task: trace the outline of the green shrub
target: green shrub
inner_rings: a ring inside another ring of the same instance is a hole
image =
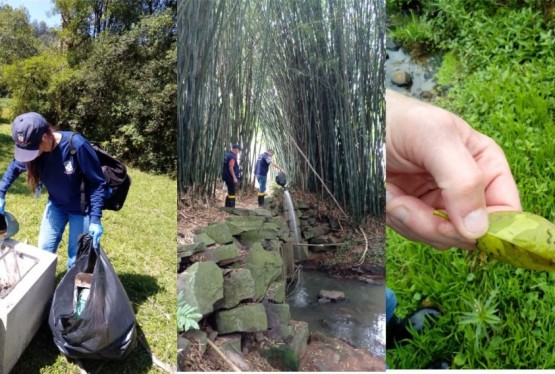
[[[60,74],[66,74],[70,70],[66,62],[64,55],[54,51],[45,51],[39,55],[25,59],[3,67],[2,72],[2,78],[9,90],[13,99],[13,105],[12,112],[14,116],[24,112],[33,111],[41,113],[51,122],[55,122],[56,114],[54,101],[52,96],[54,92],[51,86],[53,76]]]

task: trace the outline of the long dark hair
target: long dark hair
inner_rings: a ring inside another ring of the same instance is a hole
[[[33,160],[27,163],[27,183],[33,192],[36,192],[40,180],[38,168],[38,157]],[[53,126],[49,124],[49,126],[46,130],[45,133],[49,139],[53,140],[54,138],[53,132],[56,130]],[[41,140],[42,143],[42,137]]]

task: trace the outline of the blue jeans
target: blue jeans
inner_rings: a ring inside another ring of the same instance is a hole
[[[390,289],[386,287],[386,326],[389,321],[393,315],[395,311],[397,305],[397,301],[395,293]],[[389,365],[387,363],[386,365],[386,369],[390,369]]]
[[[388,323],[394,313],[396,308],[397,302],[395,294],[391,289],[387,288],[386,289],[386,323]]]
[[[259,184],[259,191],[260,193],[264,193],[266,190],[267,176],[257,175],[256,176],[257,180]]]
[[[67,264],[68,269],[72,267],[76,259],[78,239],[80,235],[88,232],[89,226],[89,216],[84,216],[80,214],[69,214],[57,207],[48,199],[43,216],[39,233],[38,248],[52,253],[56,253],[66,226],[69,221],[68,256]]]

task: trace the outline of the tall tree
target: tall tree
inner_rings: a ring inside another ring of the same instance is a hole
[[[25,8],[15,9],[8,5],[0,5],[0,65],[10,64],[18,60],[26,58],[37,54],[38,50],[38,42],[34,35],[33,29],[30,22],[28,13]]]
[[[244,0],[185,0],[179,3],[178,13],[179,35],[179,79],[178,107],[180,124],[178,133],[179,191],[193,200],[199,196],[213,197],[221,169],[221,159],[231,142],[242,142],[246,184],[252,186],[252,157],[261,138],[274,147],[290,174],[290,181],[306,191],[319,192],[327,199],[331,193],[358,222],[370,214],[382,215],[385,194],[383,160],[384,126],[384,4],[383,0],[266,0],[254,3]]]

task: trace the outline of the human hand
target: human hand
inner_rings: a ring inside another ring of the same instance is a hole
[[[5,212],[5,205],[6,203],[4,198],[0,198],[0,214],[4,214]]]
[[[389,226],[410,240],[423,242],[441,250],[454,246],[467,249],[475,249],[476,239],[484,235],[488,228],[488,212],[503,210],[521,211],[521,206],[518,191],[502,149],[490,138],[474,130],[462,119],[447,111],[391,91],[386,92],[386,115],[387,187],[386,219]],[[450,217],[449,221],[432,214],[435,209],[445,210]]]
[[[236,178],[233,179],[234,183],[234,184],[238,184],[238,179]]]
[[[100,248],[99,247],[99,242],[104,230],[103,229],[102,225],[98,223],[91,223],[89,226],[89,235],[92,237],[93,241],[93,247],[96,249]]]

